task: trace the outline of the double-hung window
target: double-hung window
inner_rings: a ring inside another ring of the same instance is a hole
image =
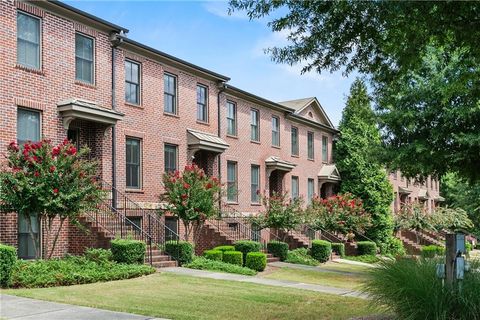
[[[125,60],[125,100],[126,102],[139,105],[140,103],[140,64],[129,60]]]
[[[197,85],[197,120],[204,122],[208,122],[208,115],[207,96],[207,89],[206,87],[201,85]]]
[[[299,180],[298,176],[292,176],[291,183],[291,195],[292,199],[295,199],[299,197]]]
[[[238,200],[238,194],[237,190],[238,186],[237,169],[237,162],[229,161],[227,161],[227,201],[230,202],[237,202]]]
[[[259,111],[255,109],[251,109],[250,113],[251,123],[251,140],[256,142],[260,141],[259,122]]]
[[[17,112],[17,144],[22,145],[28,141],[35,142],[41,140],[40,112],[31,110],[23,109],[19,108]]]
[[[75,35],[75,60],[76,80],[92,84],[94,83],[94,42],[93,38],[77,33]]]
[[[141,189],[141,140],[136,138],[127,138],[126,141],[126,187],[130,189]]]
[[[322,161],[324,162],[328,162],[328,137],[326,136],[322,136]]]
[[[173,114],[177,114],[177,92],[176,94],[177,88],[177,79],[175,76],[168,74],[164,73],[164,112]]]
[[[307,185],[307,203],[310,204],[313,198],[314,194],[314,179],[310,179],[309,177]]]
[[[307,158],[313,160],[314,158],[314,133],[312,132],[307,132]]]
[[[177,167],[178,151],[178,145],[166,144],[164,146],[164,169],[166,173],[172,172],[176,170],[177,170],[178,166]]]
[[[251,203],[259,203],[259,196],[260,188],[259,190],[260,182],[260,166],[256,165],[251,165]]]
[[[227,101],[227,134],[232,136],[236,136],[237,134],[237,124],[236,119],[237,115],[236,104],[230,101]]]
[[[22,12],[17,12],[17,63],[24,66],[36,69],[40,69],[40,42],[41,44],[40,27],[41,23],[40,19]]]
[[[278,117],[274,116],[272,118],[272,145],[277,147],[280,146],[280,121]]]
[[[298,129],[299,128],[291,126],[291,154],[295,156],[298,156],[299,154],[298,133]]]

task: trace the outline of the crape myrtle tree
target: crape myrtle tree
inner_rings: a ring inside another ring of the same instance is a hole
[[[29,227],[29,232],[35,247],[36,256],[39,257],[39,252],[31,224],[31,218],[38,216],[44,223],[46,230],[45,257],[49,259],[53,253],[63,226],[67,220],[74,224],[78,224],[78,217],[83,212],[94,210],[104,196],[101,186],[96,177],[97,162],[86,160],[84,156],[89,153],[88,148],[83,148],[79,151],[67,140],[58,145],[52,144],[50,140],[43,140],[35,143],[28,142],[21,146],[12,141],[7,148],[7,161],[0,171],[0,202],[5,210],[12,210],[25,217]],[[55,228],[54,221],[59,218],[59,226]],[[53,235],[53,243],[49,243]]]
[[[334,156],[337,167],[342,177],[341,193],[349,193],[363,200],[363,209],[371,214],[371,225],[365,229],[366,236],[381,244],[386,241],[393,235],[393,226],[391,210],[391,204],[393,200],[393,190],[384,167],[379,161],[377,155],[381,147],[381,140],[375,117],[370,105],[370,101],[365,84],[358,79],[351,85],[350,94],[343,112],[341,121],[339,126],[340,136],[334,148]]]
[[[201,168],[193,164],[185,167],[183,172],[175,171],[164,174],[163,181],[165,192],[160,198],[168,204],[165,212],[169,212],[181,220],[184,225],[184,232],[185,240],[189,241],[192,234],[197,237],[206,220],[215,215],[218,211],[218,205],[221,194],[221,185],[216,177],[208,177]],[[192,240],[196,243],[196,238]]]
[[[385,147],[384,160],[393,168],[399,168],[406,177],[421,179],[428,175],[440,176],[449,171],[456,172],[465,179],[479,180],[478,159],[480,152],[480,47],[477,42],[480,37],[480,2],[432,1],[349,1],[230,0],[230,10],[244,10],[251,19],[269,18],[269,27],[275,32],[287,32],[287,46],[265,49],[275,62],[303,66],[303,72],[314,71],[318,72],[343,70],[346,75],[355,70],[368,77],[380,119]]]

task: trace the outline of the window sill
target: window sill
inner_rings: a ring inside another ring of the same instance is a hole
[[[131,107],[138,109],[144,109],[144,107],[142,105],[138,104],[130,103],[128,102],[124,102],[125,105]]]
[[[299,158],[299,155],[296,155],[292,154],[291,157],[295,158]]]
[[[227,201],[225,202],[229,205],[237,205],[240,204],[236,201]]]
[[[208,126],[210,126],[210,123],[199,120],[196,121],[196,122],[201,125]]]
[[[322,159],[322,164],[327,165],[328,163],[328,161],[323,161]]]
[[[238,139],[238,136],[234,135],[227,134],[226,137],[234,139]]]
[[[254,206],[262,206],[262,204],[260,203],[252,203],[249,205]]]
[[[270,147],[277,149],[282,149],[280,148],[282,147],[273,145]]]
[[[76,79],[75,82],[76,85],[78,85],[88,88],[95,89],[97,88],[95,84],[89,83],[79,80]]]
[[[256,144],[260,145],[262,143],[260,141],[250,140],[250,142]]]
[[[315,159],[311,158],[307,158],[308,162],[309,161],[315,162]]]
[[[144,192],[144,190],[142,189],[132,189],[126,188],[125,191],[127,193],[139,193],[143,194]]]
[[[177,114],[166,112],[164,110],[163,115],[166,116],[171,117],[179,119],[180,118],[178,114]]]
[[[45,75],[43,71],[44,70],[34,68],[32,67],[25,66],[17,63],[16,65],[15,63],[15,68],[18,69],[32,73],[43,76]]]

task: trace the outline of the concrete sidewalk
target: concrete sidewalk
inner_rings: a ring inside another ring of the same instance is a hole
[[[163,268],[158,271],[162,272],[166,272],[189,276],[222,280],[234,281],[251,283],[265,285],[288,288],[293,288],[324,293],[337,295],[341,296],[361,298],[364,299],[368,299],[367,295],[360,292],[340,288],[311,284],[290,281],[269,279],[258,277],[240,275],[236,274],[213,272],[209,271],[175,267]]]
[[[162,320],[162,319],[139,315],[120,312],[116,312],[92,308],[45,301],[20,297],[2,294],[0,294],[0,318],[12,319],[39,320],[115,320]]]

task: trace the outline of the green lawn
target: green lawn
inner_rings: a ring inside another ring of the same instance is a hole
[[[325,270],[332,270],[348,272],[357,273],[364,273],[372,268],[373,267],[359,265],[355,265],[346,263],[332,262],[328,262],[324,264],[322,264],[318,267]]]
[[[247,283],[199,278],[163,273],[158,273],[144,277],[127,280],[63,287],[36,289],[3,290],[2,293],[59,302],[67,303],[146,315],[154,317],[163,317],[173,319],[310,319],[348,319],[355,316],[363,316],[373,313],[368,307],[368,302],[361,299],[344,297],[294,289],[267,286]]]
[[[282,267],[264,276],[265,278],[281,280],[286,280],[314,284],[350,289],[359,289],[365,277],[360,274],[354,274],[348,275],[335,272],[324,272],[312,270],[305,270]]]

